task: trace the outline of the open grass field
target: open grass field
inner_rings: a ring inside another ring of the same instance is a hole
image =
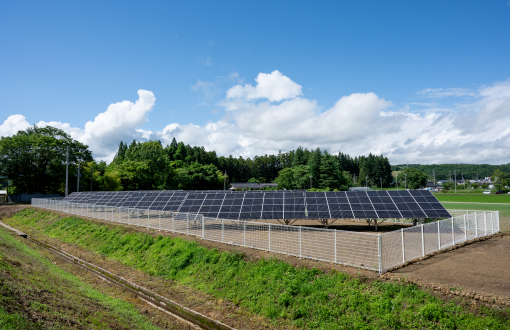
[[[481,193],[463,193],[454,194],[450,193],[446,194],[440,193],[435,193],[434,195],[441,203],[445,208],[450,209],[474,210],[491,211],[499,211],[500,215],[500,225],[501,231],[510,231],[510,195],[485,195]]]
[[[373,280],[336,271],[324,271],[314,268],[296,267],[274,258],[253,260],[238,252],[209,249],[201,244],[180,238],[133,231],[118,225],[82,219],[78,217],[62,217],[54,213],[27,208],[4,221],[10,225],[37,233],[41,237],[47,237],[75,245],[81,249],[95,253],[100,258],[112,259],[156,277],[177,282],[231,303],[236,306],[240,306],[253,315],[269,319],[274,329],[286,329],[296,327],[306,329],[500,329],[510,327],[509,309],[494,309],[483,306],[472,308],[467,306],[461,298],[443,300],[410,284]]]
[[[434,196],[441,202],[454,202],[477,203],[508,203],[510,206],[510,195],[505,194],[501,195],[489,194],[491,195],[485,195],[481,193],[465,193],[449,194],[435,193]]]

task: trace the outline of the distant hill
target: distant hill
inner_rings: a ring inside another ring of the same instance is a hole
[[[401,164],[397,165],[391,165],[391,171],[400,171],[408,167],[416,168],[428,174],[435,172],[435,176],[436,180],[448,180],[450,171],[453,179],[455,169],[457,172],[457,180],[463,177],[466,179],[476,179],[478,173],[478,178],[482,179],[485,177],[490,177],[495,170],[499,169],[509,175],[510,175],[510,164],[497,165],[481,164],[443,164],[433,165],[411,164]]]

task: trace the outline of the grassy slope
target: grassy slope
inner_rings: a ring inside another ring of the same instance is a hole
[[[157,329],[129,303],[103,295],[78,279],[52,263],[36,251],[12,237],[4,228],[0,226],[0,329],[34,329],[51,328],[56,329],[79,328],[102,329]]]
[[[326,274],[314,269],[294,268],[286,263],[271,259],[254,262],[246,261],[242,255],[208,249],[196,243],[177,238],[154,236],[141,233],[127,233],[124,229],[111,225],[99,224],[74,217],[58,218],[54,213],[25,209],[6,222],[21,228],[33,228],[45,235],[86,248],[142,270],[153,275],[175,280],[223,299],[227,299],[248,308],[252,313],[264,315],[283,325],[290,323],[300,327],[318,329],[383,329],[416,328],[498,329],[510,327],[509,313],[483,309],[484,316],[473,314],[454,302],[446,303],[412,285],[387,282],[367,281],[336,272]]]

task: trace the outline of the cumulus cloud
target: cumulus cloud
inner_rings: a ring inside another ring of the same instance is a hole
[[[257,85],[254,87],[250,84],[234,86],[227,91],[227,99],[240,99],[249,100],[265,98],[272,102],[277,102],[286,99],[290,99],[302,95],[301,86],[294,82],[289,78],[285,76],[277,70],[276,70],[269,74],[263,73],[259,73],[256,79]]]
[[[317,101],[303,97],[300,86],[277,71],[268,74],[262,73],[257,76],[257,86],[238,84],[228,89],[226,97],[220,104],[226,110],[223,119],[203,125],[171,123],[159,131],[144,130],[142,126],[148,121],[147,115],[155,105],[155,97],[151,91],[138,91],[139,99],[135,102],[125,101],[113,104],[82,128],[73,127],[69,124],[57,122],[39,122],[40,126],[47,124],[61,128],[91,148],[97,158],[111,160],[120,141],[157,139],[168,145],[173,138],[191,145],[203,146],[208,150],[215,150],[218,155],[252,157],[256,155],[275,154],[280,150],[284,152],[302,146],[311,149],[320,147],[334,153],[340,151],[353,155],[382,154],[388,157],[392,163],[485,163],[498,164],[510,162],[510,81],[503,81],[463,94],[468,102],[452,107],[442,107],[436,103],[420,103],[417,111],[410,104],[403,108],[396,109],[391,102],[373,93],[356,93],[341,97],[330,109],[323,109]],[[22,115],[12,115],[0,127],[0,134],[11,135],[30,125]]]
[[[0,124],[0,137],[3,136],[10,136],[14,135],[19,131],[26,130],[30,125],[24,116],[19,114],[15,114],[17,115],[12,115],[7,118],[1,126]]]
[[[129,141],[135,138],[147,138],[154,134],[150,131],[146,131],[139,128],[148,121],[147,115],[152,109],[155,103],[155,96],[151,91],[139,90],[138,93],[139,98],[135,103],[128,101],[124,101],[112,104],[108,107],[106,111],[97,115],[93,121],[89,121],[85,124],[84,128],[72,127],[71,124],[53,121],[48,122],[42,121],[34,124],[41,127],[52,126],[61,129],[72,136],[75,139],[89,146],[93,153],[94,157],[107,160],[112,160],[117,150],[118,145],[122,139],[124,141]],[[30,126],[23,115],[12,115],[0,127],[0,136],[7,136],[16,134],[18,130],[23,130]]]

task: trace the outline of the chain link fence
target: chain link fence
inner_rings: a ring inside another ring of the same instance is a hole
[[[352,266],[381,272],[432,253],[472,239],[499,232],[499,211],[456,211],[454,217],[382,234],[357,232],[262,223],[247,221],[220,219],[205,217],[200,214],[154,211],[130,208],[102,206],[65,202],[58,199],[32,199],[32,206],[103,220],[196,236],[207,240],[311,259]]]

